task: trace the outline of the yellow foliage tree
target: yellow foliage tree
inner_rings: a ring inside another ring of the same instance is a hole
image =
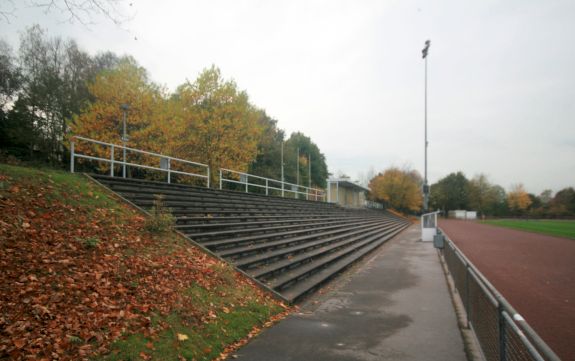
[[[160,139],[150,137],[150,125],[158,119],[164,100],[163,94],[160,88],[148,80],[146,70],[138,65],[132,58],[125,58],[115,69],[103,72],[97,76],[93,83],[88,85],[89,92],[94,99],[81,114],[73,118],[70,126],[72,134],[116,144],[122,144],[122,121],[124,114],[121,108],[124,104],[128,106],[126,122],[129,139],[126,146],[142,149],[159,151],[162,143]],[[108,158],[110,154],[110,149],[79,142],[76,149],[99,157]],[[120,160],[119,149],[114,159]],[[107,168],[108,164],[101,167]]]
[[[532,202],[528,194],[525,190],[523,184],[517,184],[512,187],[511,191],[507,194],[507,200],[509,208],[517,212],[522,212],[526,210],[530,206]]]
[[[421,177],[417,171],[406,169],[402,169],[395,167],[391,167],[384,172],[377,175],[370,180],[369,187],[373,196],[378,200],[385,202],[389,206],[398,210],[417,211],[421,209],[422,201],[422,196],[420,188],[421,184]]]
[[[239,91],[234,81],[224,81],[221,76],[220,70],[213,66],[201,73],[194,83],[187,82],[179,87],[174,97],[179,112],[178,135],[175,139],[175,145],[176,154],[182,158],[193,159],[209,165],[211,170],[211,184],[218,182],[216,171],[219,167],[242,171],[246,171],[250,162],[254,160],[257,155],[257,146],[263,130],[258,122],[259,116],[259,110],[249,103],[247,94],[243,91]]]

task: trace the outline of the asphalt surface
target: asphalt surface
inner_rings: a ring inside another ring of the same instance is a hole
[[[504,228],[470,221],[448,220],[440,220],[439,225],[448,236],[478,269],[509,302],[562,360],[575,360],[575,240]]]
[[[295,314],[264,332],[232,356],[234,359],[271,361],[306,360],[320,361],[385,360],[466,361],[463,343],[442,268],[436,251],[431,243],[420,242],[420,230],[418,225],[413,225],[380,248],[368,259],[337,279],[302,306],[299,313]]]

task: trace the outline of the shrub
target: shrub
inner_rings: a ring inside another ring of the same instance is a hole
[[[162,195],[155,195],[154,205],[151,209],[151,216],[147,218],[144,228],[149,232],[159,234],[168,232],[174,224],[175,220],[171,213],[169,209],[165,207]]]

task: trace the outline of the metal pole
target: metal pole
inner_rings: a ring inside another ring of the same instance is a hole
[[[297,156],[296,173],[296,183],[298,186],[299,188],[299,147],[297,147]]]
[[[222,187],[222,171],[220,168],[219,173],[219,188],[221,191]],[[209,179],[208,177],[208,181],[209,183]]]
[[[110,176],[113,177],[114,175],[114,144],[111,144],[111,154],[110,158],[111,162]]]
[[[309,176],[308,183],[308,187],[311,188],[311,154],[309,154],[308,157],[308,178]]]
[[[74,166],[75,150],[75,146],[74,141],[71,141],[71,145],[70,150],[71,154],[70,161],[70,169],[71,173],[74,173]]]
[[[208,165],[207,170],[207,188],[210,188],[210,168]],[[220,186],[221,185],[221,181],[220,180]],[[221,176],[221,172],[220,170],[220,174]],[[221,190],[221,186],[220,187]]]
[[[170,168],[171,170],[170,160],[172,159],[168,158],[167,167],[167,181],[169,185],[171,182],[171,175]]]
[[[430,45],[430,40],[425,41],[425,47],[422,52],[425,63],[424,86],[424,124],[425,122],[424,141],[425,162],[424,169],[424,176],[423,193],[424,197],[423,204],[423,209],[425,213],[428,209],[429,195],[429,190],[427,174],[427,155],[428,151],[427,128],[427,60],[428,52]]]
[[[282,138],[281,151],[281,172],[282,190],[282,197],[284,197],[284,142]]]
[[[123,167],[122,174],[123,178],[126,178],[126,152],[127,132],[126,125],[127,111],[130,107],[126,104],[122,104],[120,107],[123,111],[123,134],[122,138],[123,144]]]

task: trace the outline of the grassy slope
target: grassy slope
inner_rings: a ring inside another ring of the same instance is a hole
[[[555,236],[575,239],[575,221],[559,220],[519,220],[504,219],[500,220],[492,220],[484,221],[484,223],[504,227],[526,231],[545,234]]]
[[[211,360],[230,350],[273,320],[281,317],[284,306],[266,295],[248,280],[225,264],[206,255],[173,233],[158,235],[143,231],[146,219],[125,205],[121,204],[81,176],[63,172],[0,165],[0,358],[23,359],[27,357],[68,360],[86,359],[119,360],[153,359],[158,360]]]

